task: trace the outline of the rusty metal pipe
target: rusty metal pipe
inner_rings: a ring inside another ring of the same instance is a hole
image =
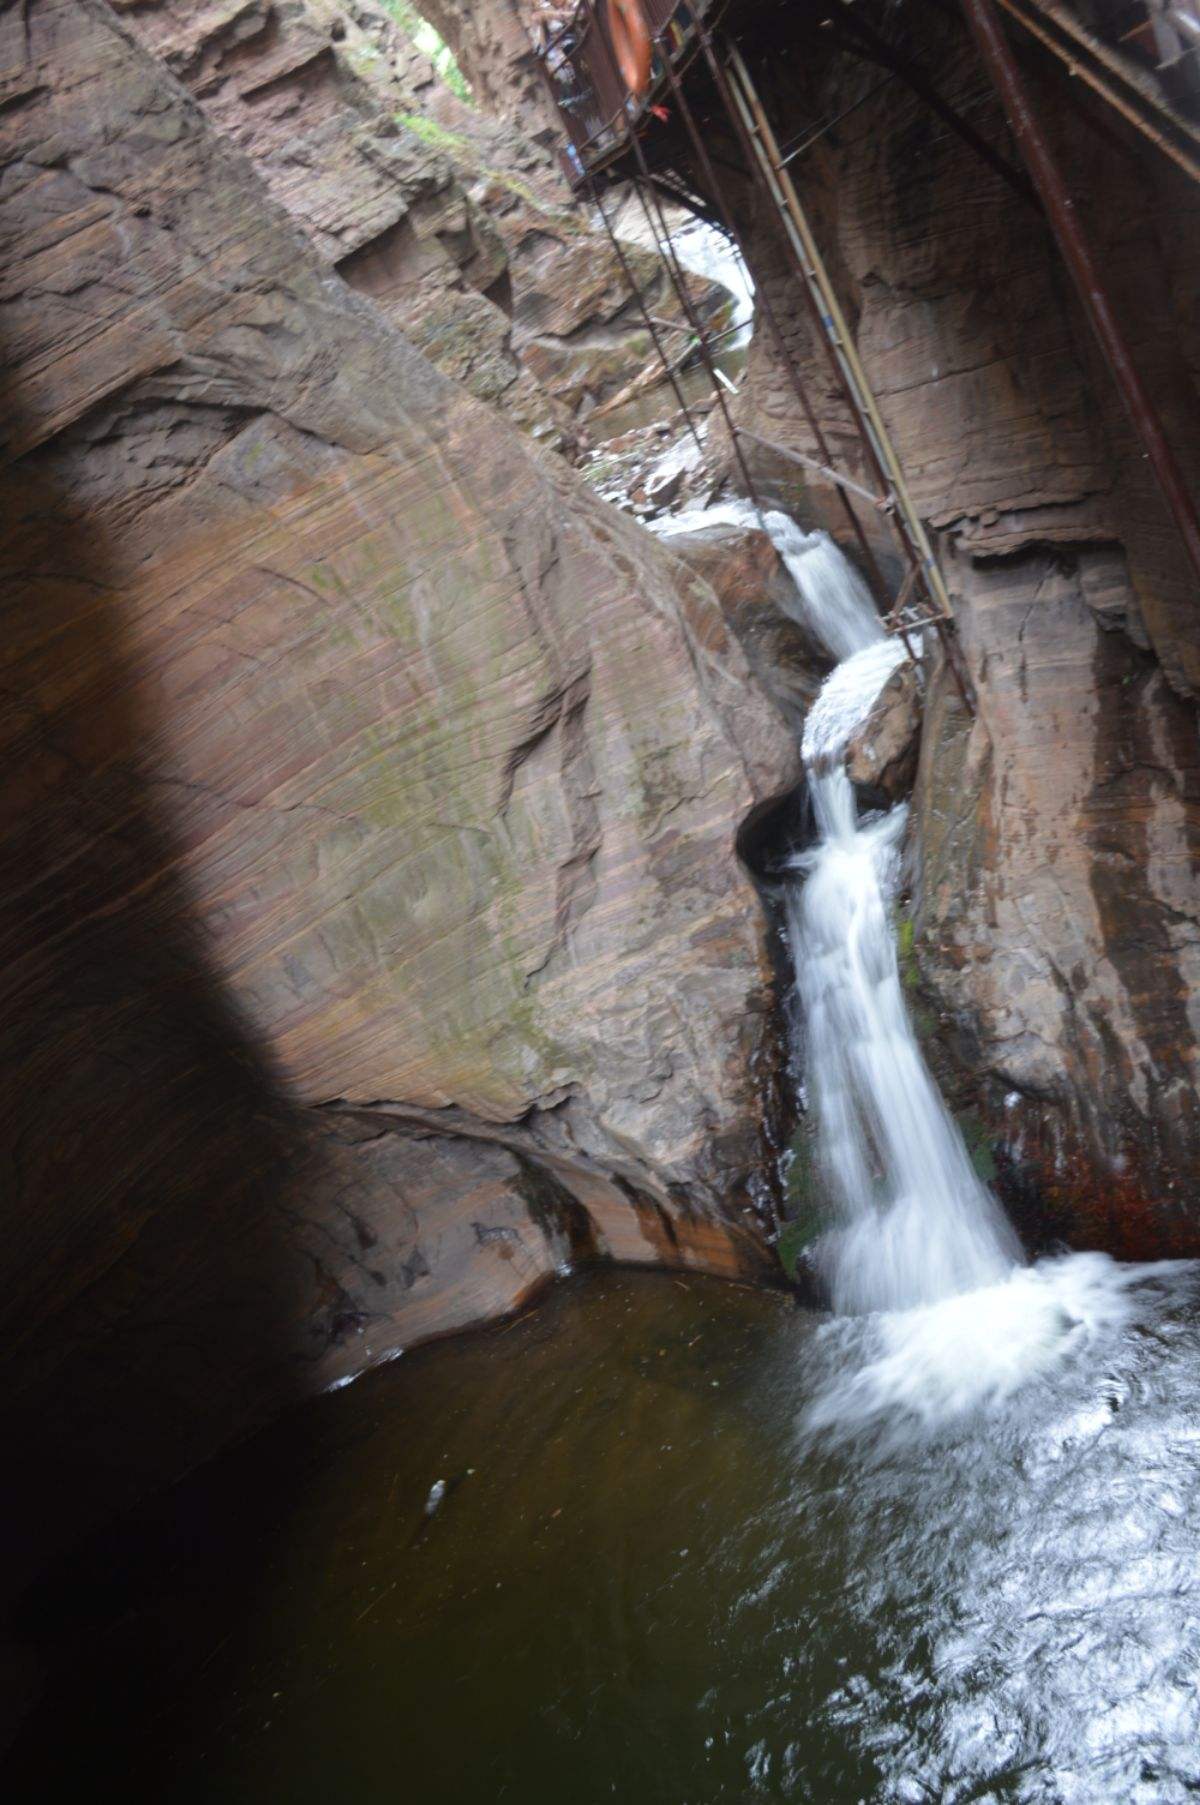
[[[591,195],[628,284],[648,329],[668,380],[672,387],[698,451],[703,456],[704,448],[696,425],[671,361],[660,337],[654,317],[650,313],[624,250],[602,204],[597,184],[590,172],[586,178]]]
[[[1073,80],[1078,77],[1195,181],[1200,181],[1200,160],[1195,151],[1157,128],[1149,115],[1156,113],[1178,137],[1200,142],[1200,132],[1186,117],[1175,111],[1167,112],[1145,86],[1154,79],[1147,73],[1145,84],[1130,60],[1120,57],[1059,9],[1040,8],[1044,18],[1053,22],[1054,30],[1049,30],[1018,0],[1000,0],[1006,11],[1066,66]],[[1065,44],[1054,32],[1062,32],[1070,41]]]
[[[633,183],[657,249],[667,266],[679,299],[698,342],[697,347],[718,403],[747,494],[761,517],[762,511],[757,492],[736,432],[722,385],[709,351],[703,327],[693,305],[682,270],[675,253],[661,208],[653,189],[649,189],[649,200],[641,182]],[[647,173],[644,155],[635,132],[632,139],[642,175]],[[651,215],[649,202],[653,202],[658,217],[658,229]]]
[[[832,476],[833,457],[802,381],[762,276],[753,270],[743,236],[738,230],[735,213],[727,198],[674,67],[668,45],[660,40],[668,83],[690,139],[709,192],[755,284],[755,299],[771,332],[792,387],[824,463],[815,467]],[[886,587],[877,560],[865,530],[838,477],[834,476],[842,509],[857,540],[875,589],[877,607],[886,595]],[[751,161],[749,173],[753,183],[755,169]]]
[[[983,60],[1001,97],[1009,125],[1042,201],[1043,207],[1093,330],[1176,523],[1196,576],[1200,581],[1200,523],[1193,500],[1108,297],[1099,270],[1060,171],[1045,140],[992,0],[962,0],[964,12]]]

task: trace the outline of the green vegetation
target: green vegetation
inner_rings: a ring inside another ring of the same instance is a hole
[[[926,1050],[937,1033],[938,1024],[936,1016],[923,1001],[924,992],[915,947],[915,928],[912,916],[898,911],[895,917],[895,938],[900,979],[909,1015],[918,1039]]]
[[[972,1111],[962,1111],[957,1114],[957,1123],[976,1174],[986,1184],[992,1184],[998,1175],[992,1151],[991,1139],[980,1117]]]
[[[428,56],[439,77],[456,96],[467,103],[472,103],[472,94],[452,51],[436,31],[407,0],[383,0],[383,5],[418,49]]]
[[[902,982],[906,989],[916,988],[917,978],[914,953],[914,923],[911,916],[903,916],[898,919],[896,930],[896,942]]]
[[[433,120],[417,114],[401,113],[396,115],[397,122],[412,132],[430,146],[449,154],[466,147],[468,141],[460,135],[448,130]]]

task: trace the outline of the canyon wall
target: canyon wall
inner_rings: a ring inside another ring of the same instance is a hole
[[[560,119],[532,50],[534,37],[541,27],[556,28],[569,9],[535,0],[487,0],[480,6],[469,0],[424,0],[422,11],[454,53],[480,108],[521,128],[523,132],[557,150],[562,140]]]
[[[989,1148],[1007,1197],[1033,1240],[1058,1236],[1128,1254],[1200,1251],[1200,1103],[1200,778],[1195,699],[1200,690],[1200,594],[1180,541],[1029,186],[998,101],[957,8],[927,4],[822,21],[795,8],[763,33],[737,8],[730,15],[790,164],[920,511],[934,534],[953,597],[959,643],[979,706],[969,719],[946,672],[933,675],[913,819],[909,981],[938,1072]],[[1145,381],[1189,480],[1200,490],[1200,196],[1183,173],[1012,27],[1013,42]],[[837,464],[874,488],[855,427],[811,324],[771,201],[745,177],[742,148],[701,77],[691,82],[721,184]],[[772,332],[760,314],[734,415],[753,432],[821,456]],[[818,475],[743,440],[759,489],[860,556],[836,489]],[[439,8],[440,29],[479,67],[480,95],[493,106],[508,37],[497,29],[484,56],[471,37],[514,0],[488,0],[468,30],[453,0]],[[648,127],[652,158],[676,164],[700,190],[705,181],[671,105]],[[858,514],[891,589],[904,573],[887,521],[869,507]],[[709,458],[738,488],[740,471],[714,418]],[[930,104],[930,90],[947,102],[990,160]]]
[[[541,442],[574,453],[587,414],[653,363],[653,346],[607,237],[573,206],[554,154],[511,121],[497,122],[448,88],[380,0],[204,0],[115,0],[129,27],[191,91],[213,124],[251,159],[271,192],[349,285],[374,300],[432,361]],[[672,320],[683,316],[656,255],[630,251],[650,305]],[[702,302],[714,314],[728,304],[724,291],[708,283]]]
[[[196,104],[99,0],[34,0],[0,17],[5,466],[3,960],[3,1410],[8,1446],[23,1478],[8,1504],[46,1525],[117,1501],[187,1464],[270,1409],[429,1335],[512,1306],[552,1272],[591,1254],[749,1274],[771,1269],[758,1207],[772,1169],[762,1116],[775,1049],[771,972],[757,897],[733,856],[737,827],[756,803],[796,781],[792,739],[754,687],[709,585],[420,355],[374,302],[350,290]]]
[[[963,1107],[978,1113],[1009,1200],[1033,1239],[1058,1236],[1132,1255],[1200,1249],[1195,1173],[1200,1170],[1200,766],[1195,701],[1200,683],[1200,596],[1177,535],[1039,210],[1019,192],[1020,162],[983,69],[957,15],[914,6],[891,23],[889,46],[913,64],[1018,174],[1016,184],[988,164],[897,76],[843,56],[799,57],[800,86],[762,69],[763,93],[785,139],[844,114],[793,166],[920,512],[935,530],[979,712],[969,721],[946,672],[932,683],[911,839],[914,861],[912,981],[935,1062]],[[1174,167],[1014,34],[1030,84],[1163,424],[1195,487],[1200,488],[1200,361],[1197,356],[1200,194]],[[738,209],[828,436],[857,474],[869,481],[763,204],[743,187]],[[767,436],[812,451],[812,441],[769,333],[756,332],[741,418]],[[757,467],[804,517],[824,521],[856,555],[829,488],[757,453]]]

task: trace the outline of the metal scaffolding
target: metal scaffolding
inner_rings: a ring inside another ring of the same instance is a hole
[[[745,62],[733,41],[713,34],[738,11],[730,0],[642,0],[654,54],[648,92],[635,98],[624,87],[609,32],[608,0],[580,0],[570,20],[541,46],[542,71],[564,119],[570,146],[565,165],[574,187],[586,187],[600,211],[692,432],[700,438],[666,350],[601,203],[600,190],[618,166],[632,183],[713,387],[746,494],[759,505],[744,445],[755,444],[833,483],[889,629],[905,636],[932,625],[969,706],[969,685],[951,633],[953,614],[945,584],[829,276],[790,168],[813,134],[783,151]],[[1195,505],[1129,351],[989,0],[960,0],[1000,95],[1028,174],[1007,162],[858,9],[816,22],[832,26],[841,43],[900,78],[1029,204],[1041,209],[1059,244],[1169,506],[1192,564],[1200,578],[1200,534]],[[807,423],[816,454],[776,443],[735,421],[661,210],[663,190],[703,215],[707,206],[737,245],[756,290],[757,306]],[[777,222],[813,329],[863,449],[867,481],[839,469],[760,271],[755,264],[686,91],[693,65],[705,72],[740,149],[745,174],[767,200]],[[1200,178],[1200,127],[1122,50],[1103,44],[1058,0],[997,0],[999,4],[1181,167]],[[665,184],[641,142],[668,97],[684,130],[705,205]],[[897,597],[886,597],[866,518],[886,517],[908,570]],[[1179,0],[1148,0],[1155,45],[1186,38]],[[1200,53],[1189,37],[1184,48],[1190,80]]]
[[[625,93],[603,15],[593,0],[583,0],[569,45],[563,32],[551,42],[543,65],[570,132],[574,156],[569,165],[575,186],[585,186],[611,239],[690,430],[699,435],[659,332],[602,204],[600,184],[613,148],[619,141],[633,161],[632,185],[708,375],[746,495],[761,512],[760,500],[744,449],[751,442],[831,482],[853,532],[887,630],[901,636],[911,656],[917,654],[912,636],[928,625],[938,632],[961,693],[970,706],[969,687],[947,630],[953,618],[946,588],[792,180],[748,71],[734,46],[715,44],[703,7],[688,8],[685,28],[664,0],[654,8],[654,67],[684,126],[710,202],[739,252],[756,289],[756,300],[811,433],[818,456],[779,444],[735,423],[713,355],[713,344],[696,310],[664,216],[659,188],[640,139],[638,110]],[[840,395],[862,443],[874,489],[839,469],[768,293],[762,270],[757,270],[686,96],[677,64],[694,57],[706,65],[744,156],[747,173],[774,205],[818,344],[823,347]],[[887,594],[872,541],[859,510],[865,505],[889,522],[908,571],[895,598]],[[585,105],[564,103],[563,95],[586,80],[595,84],[595,100]],[[558,47],[557,82],[551,78],[550,57]]]

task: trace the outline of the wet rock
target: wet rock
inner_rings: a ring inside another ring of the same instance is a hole
[[[702,577],[720,599],[722,612],[742,648],[757,685],[767,694],[798,741],[810,705],[833,664],[829,656],[795,619],[799,604],[794,583],[762,528],[727,523],[705,524],[701,515],[690,529],[686,512],[674,517],[671,533],[661,543]]]
[[[1195,1000],[1200,991],[1200,908],[1193,875],[1200,857],[1200,755],[1193,707],[1174,694],[1153,657],[1099,624],[1087,601],[1094,551],[1071,560],[1035,553],[974,573],[964,639],[980,707],[972,723],[944,670],[930,691],[914,806],[920,849],[916,953],[931,995],[955,1027],[951,1045],[981,1091],[1003,1171],[1029,1220],[1051,1220],[1059,1237],[1135,1255],[1200,1250],[1193,1175],[1200,1166],[1200,1067]]]
[[[861,728],[850,740],[846,754],[847,768],[853,783],[883,792],[892,801],[909,794],[916,773],[921,721],[921,702],[918,668],[907,658],[889,677]]]

